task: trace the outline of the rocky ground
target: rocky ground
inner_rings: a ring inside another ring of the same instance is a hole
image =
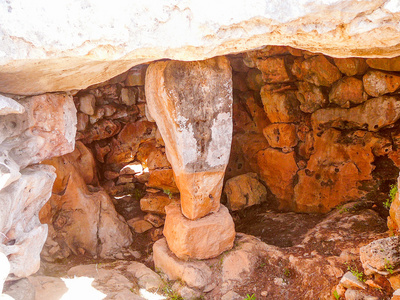
[[[82,256],[73,256],[67,259],[51,263],[42,260],[40,271],[36,274],[29,277],[22,288],[9,284],[4,288],[16,299],[60,299],[62,294],[74,295],[74,284],[82,284],[86,289],[79,287],[78,298],[86,292],[93,299],[164,299],[178,299],[179,293],[186,299],[332,299],[334,291],[339,289],[337,285],[345,273],[350,269],[360,273],[367,284],[362,292],[374,297],[369,299],[389,299],[393,291],[387,278],[376,274],[366,276],[360,261],[360,247],[380,238],[388,237],[386,222],[372,203],[354,202],[338,208],[326,215],[298,214],[272,211],[265,205],[254,206],[233,214],[238,232],[234,249],[226,252],[216,258],[203,261],[188,261],[197,272],[185,271],[179,280],[170,281],[154,267],[151,232],[146,232],[141,234],[133,233],[135,242],[115,260],[94,259]],[[209,274],[208,278],[199,277],[199,273]],[[156,244],[161,244],[165,239],[159,239]],[[83,275],[93,279],[82,279]],[[63,281],[59,278],[70,278]],[[32,295],[36,291],[36,298]]]

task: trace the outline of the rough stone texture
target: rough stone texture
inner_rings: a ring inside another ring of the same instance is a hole
[[[53,195],[41,212],[41,219],[54,229],[51,233],[46,247],[50,252],[53,247],[50,240],[57,241],[59,251],[62,257],[66,253],[82,254],[87,252],[91,255],[99,255],[103,257],[110,257],[123,247],[129,246],[132,241],[132,236],[127,225],[121,216],[117,214],[110,198],[103,190],[89,190],[86,184],[93,184],[95,163],[92,154],[83,144],[77,142],[77,149],[72,153],[45,161],[45,163],[53,165],[56,169],[57,177],[53,189]]]
[[[158,214],[165,215],[165,207],[175,201],[176,203],[179,199],[175,197],[171,197],[164,193],[147,193],[144,197],[140,199],[140,206],[141,210],[145,212],[154,213]]]
[[[341,79],[334,83],[330,92],[329,97],[329,102],[336,104],[342,107],[350,107],[350,104],[359,104],[366,101],[368,98],[363,89],[363,82],[355,77],[346,77]]]
[[[264,86],[261,90],[261,96],[265,111],[269,119],[272,123],[283,122],[289,123],[290,122],[294,122],[298,120],[301,114],[298,101],[296,95],[295,91],[281,92],[283,93],[277,92],[269,91],[267,86]]]
[[[347,76],[362,75],[367,71],[368,67],[366,60],[362,58],[358,58],[352,57],[350,58],[334,58],[334,62],[341,72]]]
[[[179,279],[186,283],[190,287],[202,289],[207,288],[208,285],[212,284],[211,280],[212,280],[211,276],[212,272],[208,265],[202,261],[183,261],[178,258],[169,250],[166,239],[159,239],[153,246],[153,257],[156,270],[160,270],[167,275],[169,280],[175,280]]]
[[[331,127],[342,129],[366,129],[370,131],[377,131],[383,127],[395,123],[400,117],[400,102],[398,96],[381,96],[383,97],[373,98],[358,106],[349,109],[337,108],[331,108],[321,109],[312,114],[312,120],[313,128],[319,130]]]
[[[365,283],[358,280],[356,276],[349,271],[344,274],[339,283],[340,284],[344,287],[348,289],[353,288],[366,289],[366,287],[367,287]]]
[[[351,200],[355,200],[362,196],[364,192],[359,189],[361,182],[372,179],[371,171],[375,168],[372,164],[374,160],[373,149],[381,145],[379,137],[375,137],[372,133],[363,131],[356,131],[346,138],[343,132],[333,129],[328,129],[320,136],[314,135],[314,147],[315,151],[311,156],[307,164],[306,168],[298,172],[298,182],[295,188],[295,200],[298,211],[311,212],[327,212],[332,208],[344,202]]]
[[[15,114],[20,114],[24,112],[25,110],[25,108],[20,104],[16,101],[10,98],[0,95],[0,115]]]
[[[260,178],[265,182],[267,186],[276,197],[281,200],[281,207],[291,207],[294,193],[294,177],[298,171],[298,167],[295,160],[295,152],[285,153],[275,149],[269,148],[258,152],[257,156],[257,160],[260,171]]]
[[[256,67],[262,72],[263,76],[263,80],[267,83],[285,82],[290,81],[292,76],[287,70],[285,64],[285,57],[270,57],[264,60],[257,60]]]
[[[160,0],[154,3],[138,2],[133,5],[129,2],[117,0],[112,8],[90,2],[82,6],[81,0],[63,0],[56,6],[46,6],[45,10],[40,2],[26,7],[24,0],[10,4],[4,3],[0,6],[2,44],[0,48],[1,58],[0,91],[10,93],[37,94],[50,91],[81,89],[93,84],[102,82],[126,71],[131,67],[144,62],[166,58],[182,60],[196,60],[255,48],[265,45],[286,45],[334,56],[377,56],[382,57],[399,55],[399,26],[397,20],[399,10],[395,1],[375,2],[314,0],[302,3],[292,0],[277,2],[260,1],[250,4],[240,1],[195,3],[179,1],[173,5]],[[232,7],[221,16],[219,12],[226,6]],[[21,26],[20,20],[30,20]],[[171,39],[172,34],[178,38]],[[31,18],[33,12],[36,18]]]
[[[54,156],[58,156],[73,151],[75,143],[76,122],[76,110],[71,96],[63,94],[45,94],[26,98],[18,102],[25,108],[25,113],[0,116],[0,143],[7,145],[2,147],[2,152],[8,151],[8,155],[22,168],[28,165],[41,162],[43,160]]]
[[[200,259],[206,259],[218,256],[223,252],[232,248],[235,237],[235,232],[233,220],[227,208],[221,205],[219,211],[210,214],[200,219],[192,220],[185,218],[181,211],[180,205],[172,204],[166,207],[166,218],[163,232],[170,249],[178,258],[186,260],[189,258]]]
[[[289,123],[290,124],[284,123],[274,123],[264,128],[263,133],[267,140],[270,146],[274,148],[291,148],[297,145],[298,140],[297,135],[297,129],[295,124]]]
[[[324,107],[328,104],[328,100],[326,96],[323,92],[322,88],[312,84],[304,81],[297,82],[298,90],[296,93],[297,98],[300,103],[300,108],[303,112],[308,113],[312,113],[320,108]]]
[[[399,200],[400,193],[398,192],[397,192],[391,204],[389,214],[388,221],[388,225],[389,229],[397,233],[399,232],[400,228],[400,198]],[[399,185],[399,177],[397,180],[397,188]]]
[[[44,205],[51,195],[51,189],[55,176],[53,167],[42,165],[38,165],[25,168],[21,172],[21,178],[0,191],[0,199],[2,199],[2,203],[0,207],[0,242],[0,251],[9,257],[11,278],[22,278],[34,273],[39,269],[40,263],[40,254],[47,235],[47,226],[40,223],[38,215],[40,208]]]
[[[224,192],[227,195],[228,207],[233,211],[237,210],[257,204],[258,204],[266,200],[267,192],[266,188],[259,182],[257,174],[253,173],[248,173],[246,174],[240,175],[230,179],[225,183]]]
[[[229,151],[231,143],[232,129],[232,87],[231,70],[228,60],[224,57],[218,57],[210,60],[195,62],[184,62],[174,61],[153,63],[148,67],[146,77],[146,97],[149,111],[152,117],[156,122],[165,143],[167,157],[174,169],[175,179],[181,195],[182,211],[184,215],[190,219],[197,219],[219,209],[219,203],[225,169],[229,159]]]
[[[366,60],[366,63],[372,68],[387,71],[400,71],[400,57],[395,57],[390,59],[384,58],[371,58]]]
[[[365,91],[372,97],[377,97],[385,94],[394,92],[399,88],[400,84],[400,76],[389,73],[373,70],[367,72],[363,77],[363,82]]]
[[[322,55],[318,55],[304,60],[300,63],[298,70],[296,65],[292,69],[293,74],[300,80],[304,80],[315,85],[320,86],[330,86],[336,81],[341,78],[341,74],[337,67],[328,61],[326,57]]]
[[[376,240],[367,245],[360,248],[360,259],[364,268],[365,274],[369,275],[375,273],[386,275],[391,275],[388,271],[388,267],[392,267],[392,273],[398,273],[400,270],[400,252],[399,248],[400,242],[400,237],[397,236],[390,237]]]

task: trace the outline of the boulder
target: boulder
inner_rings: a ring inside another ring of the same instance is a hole
[[[287,123],[299,121],[301,116],[301,110],[300,112],[299,102],[294,91],[281,92],[277,92],[269,91],[267,86],[264,86],[261,90],[261,96],[265,111],[267,115],[269,120],[273,123],[283,122]]]
[[[223,252],[232,248],[235,237],[235,232],[233,220],[227,208],[221,205],[219,210],[208,215],[200,219],[194,220],[187,219],[182,213],[179,205],[172,204],[166,207],[166,216],[164,228],[164,235],[168,244],[169,249],[179,258],[185,260],[190,258],[195,259],[206,259],[215,257],[219,255]]]
[[[257,174],[253,173],[249,173],[240,175],[230,179],[225,183],[224,192],[227,195],[228,207],[233,211],[237,210],[257,204],[266,201],[267,191],[265,187],[259,182]]]
[[[297,126],[292,123],[274,123],[264,128],[263,133],[267,140],[270,146],[274,148],[291,148],[296,146],[298,141],[297,132]]]
[[[7,256],[10,264],[10,274],[9,279],[23,278],[37,272],[40,266],[40,253],[47,237],[47,225],[40,223],[38,215],[40,208],[44,205],[51,195],[51,188],[55,178],[54,167],[43,165],[34,165],[21,170],[21,178],[0,191],[0,199],[2,199],[0,207],[0,245],[0,251]]]
[[[275,196],[281,201],[280,206],[282,208],[290,209],[292,206],[294,191],[294,180],[298,170],[298,167],[295,160],[295,152],[284,153],[277,149],[267,148],[267,149],[259,151],[257,155],[257,160],[260,171],[260,177]]]
[[[292,76],[286,68],[285,57],[280,56],[278,57],[269,57],[265,59],[258,59],[256,63],[257,68],[262,72],[264,82],[269,83],[287,82],[292,80]]]
[[[152,117],[156,122],[165,143],[167,157],[174,170],[175,180],[181,195],[182,211],[184,215],[190,219],[198,219],[212,212],[218,211],[225,169],[228,162],[232,135],[232,87],[231,70],[228,60],[224,57],[219,57],[208,60],[193,62],[165,61],[151,64],[147,69],[146,82],[146,97],[149,111]]]
[[[365,91],[372,97],[378,97],[388,93],[392,93],[398,89],[400,85],[400,76],[389,73],[384,72],[380,71],[372,70],[368,72],[363,76],[363,82]]]
[[[341,108],[329,108],[321,109],[312,114],[311,121],[314,130],[321,130],[332,127],[340,129],[362,129],[372,131],[377,131],[382,128],[396,122],[400,117],[400,98],[397,96],[384,96],[368,100],[362,104],[349,109]]]

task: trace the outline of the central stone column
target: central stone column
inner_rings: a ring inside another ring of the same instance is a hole
[[[175,179],[181,195],[181,208],[171,207],[166,209],[167,214],[164,232],[169,247],[178,257],[185,258],[191,257],[200,259],[217,256],[222,252],[232,247],[235,233],[232,219],[225,207],[220,206],[220,200],[225,170],[228,163],[232,137],[232,72],[228,61],[224,56],[202,61],[189,62],[177,61],[164,61],[153,63],[147,69],[145,90],[149,113],[156,122],[165,143],[167,157],[173,168]],[[203,251],[199,251],[199,247],[207,247],[216,249],[207,255]],[[210,236],[217,236],[215,240]]]

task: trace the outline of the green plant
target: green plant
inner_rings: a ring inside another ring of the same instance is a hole
[[[349,264],[346,263],[347,265],[348,272],[349,270],[359,281],[364,282],[367,280],[364,277],[364,273],[362,271],[358,271],[358,268],[357,267],[353,267]]]
[[[245,300],[256,300],[256,298],[254,294],[250,295],[248,293],[244,299]]]
[[[398,191],[398,189],[397,184],[393,184],[391,185],[390,186],[389,197],[383,204],[385,208],[390,209],[392,202],[393,202]]]
[[[172,198],[173,193],[168,189],[164,189],[163,191],[167,196],[168,194],[169,199],[173,199]]]
[[[284,268],[284,274],[286,277],[290,277],[291,275],[290,269],[286,268]]]
[[[139,200],[144,196],[144,192],[140,189],[135,188],[132,193],[132,195],[135,199],[136,200],[138,201]]]
[[[390,272],[388,273],[393,274],[394,270],[394,266],[385,258],[385,264],[384,266],[387,272]]]
[[[337,291],[336,290],[333,292],[333,296],[334,296],[336,300],[339,300],[340,298],[340,297]]]
[[[183,300],[183,298],[174,291],[173,290],[171,286],[172,285],[166,284],[163,289],[164,293],[168,298],[168,299],[175,300]]]

